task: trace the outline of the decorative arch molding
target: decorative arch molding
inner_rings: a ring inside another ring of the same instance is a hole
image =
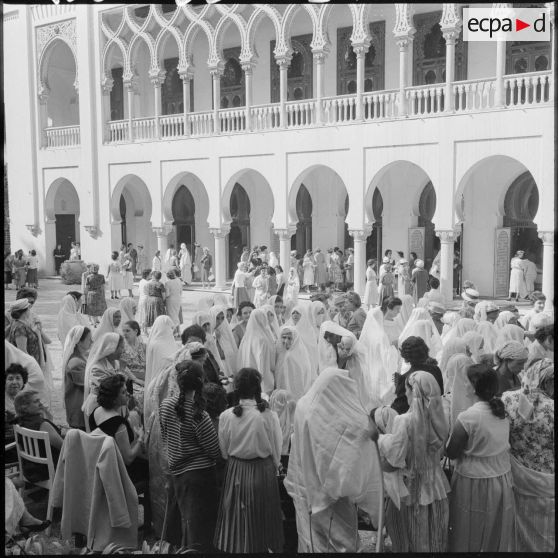
[[[117,222],[121,221],[120,206],[120,199],[125,189],[132,190],[127,186],[133,186],[134,196],[134,206],[137,207],[141,205],[144,209],[144,214],[151,219],[152,215],[152,202],[149,190],[145,182],[138,176],[134,174],[128,174],[119,179],[111,195],[110,212],[112,221]]]
[[[174,218],[172,209],[174,197],[176,193],[181,186],[185,186],[189,191],[193,197],[196,208],[196,213],[202,214],[202,220],[207,221],[210,203],[208,194],[203,182],[196,174],[188,171],[184,171],[177,174],[170,180],[165,188],[162,203],[163,224],[168,227],[174,222]]]
[[[38,64],[38,74],[39,94],[45,91],[48,87],[46,76],[51,55],[57,42],[60,41],[68,46],[74,58],[75,72],[74,88],[78,91],[79,82],[78,77],[77,48],[76,27],[76,18],[39,27],[36,30],[36,49]]]
[[[49,186],[45,198],[44,207],[45,221],[50,222],[55,221],[55,208],[56,200],[60,187],[65,183],[70,184],[73,189],[78,200],[79,207],[81,208],[81,201],[78,193],[72,181],[65,177],[59,177],[52,182]]]

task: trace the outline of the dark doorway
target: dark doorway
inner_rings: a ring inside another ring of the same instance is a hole
[[[297,251],[299,255],[303,256],[307,250],[312,248],[312,216],[313,206],[311,197],[309,192],[305,186],[301,183],[296,199],[296,209],[298,221],[295,234],[291,240],[291,249]]]
[[[71,242],[76,241],[76,216],[73,214],[55,214],[56,226],[55,224],[56,232],[56,245],[60,244],[64,253],[69,258],[71,246]]]
[[[245,190],[240,184],[236,183],[233,189],[230,200],[230,212],[232,220],[230,228],[228,244],[229,248],[229,277],[233,277],[242,252],[242,247],[246,246],[250,247],[250,215],[251,207],[249,198]]]
[[[440,248],[439,240],[435,234],[435,227],[432,221],[436,207],[436,195],[432,183],[429,181],[422,191],[419,203],[419,210],[418,227],[425,227],[424,248],[424,260],[426,269],[430,269],[434,258]]]
[[[374,219],[372,231],[370,236],[368,236],[366,246],[366,258],[377,260],[376,271],[378,271],[382,255],[382,225],[383,203],[383,198],[378,188],[375,188],[372,200],[372,212]]]
[[[192,256],[194,254],[195,230],[195,203],[192,194],[186,186],[180,185],[173,198],[172,207],[173,223],[175,227],[175,237],[177,250],[181,243],[185,243]]]
[[[127,244],[126,216],[126,203],[123,195],[121,195],[119,205],[120,214],[121,218],[121,244]]]

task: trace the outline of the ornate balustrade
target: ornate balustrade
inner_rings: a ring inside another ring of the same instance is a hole
[[[45,129],[46,143],[46,148],[61,148],[76,147],[80,146],[80,125],[73,125],[75,126],[51,127]]]

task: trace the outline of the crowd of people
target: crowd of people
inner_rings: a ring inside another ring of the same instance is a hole
[[[351,283],[351,251],[343,263],[337,250],[308,252],[302,259],[302,286],[311,288],[310,300],[299,300],[300,277],[295,255],[285,278],[275,254],[264,247],[243,252],[230,294],[201,295],[190,325],[183,324],[181,292],[192,278],[195,263],[184,246],[179,257],[172,248],[158,270],[140,269],[139,300],[119,293],[132,288],[125,275],[138,273],[138,261],[124,245],[120,253],[114,253],[107,272],[108,288],[119,306],[106,307],[104,278],[94,264],[83,278],[84,293],[72,290],[63,297],[57,321],[62,355],[63,399],[68,427],[113,438],[132,482],[147,482],[153,531],[173,543],[202,551],[249,552],[338,552],[359,550],[358,523],[378,524],[379,510],[385,507],[385,526],[394,552],[550,551],[554,549],[554,419],[553,414],[554,344],[553,315],[545,311],[545,297],[539,292],[531,293],[532,307],[523,317],[512,304],[502,307],[481,298],[473,283],[465,282],[460,306],[442,299],[438,282],[417,258],[412,266],[401,256],[396,266],[388,253],[377,272],[369,261],[364,301],[356,292],[334,290]],[[54,459],[62,461],[65,433],[51,417],[52,369],[48,338],[32,308],[39,294],[35,288],[21,287],[6,315],[6,422],[48,432]],[[46,473],[39,466],[25,471],[35,479]],[[208,252],[201,249],[198,269],[204,270]],[[297,524],[294,532],[283,527],[290,521]]]

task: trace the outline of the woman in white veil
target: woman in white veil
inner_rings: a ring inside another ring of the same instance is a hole
[[[262,376],[262,392],[269,394],[272,392],[275,386],[275,379],[276,343],[272,332],[269,323],[268,313],[266,308],[261,307],[253,310],[250,315],[247,325],[246,332],[243,337],[239,347],[237,369],[248,367],[254,368],[259,371]]]
[[[316,370],[317,372],[318,350],[318,340],[315,333],[313,325],[308,314],[307,306],[299,303],[292,308],[289,321],[288,319],[285,325],[294,325],[299,333],[300,337],[306,348],[310,356],[311,362]],[[293,316],[296,313],[300,317]]]
[[[188,284],[192,283],[192,262],[190,254],[187,248],[185,243],[182,243],[180,247],[179,257],[180,277],[183,282],[188,285]]]
[[[203,346],[211,352],[221,372],[224,373],[225,369],[225,365],[221,359],[215,337],[211,329],[211,319],[209,311],[202,311],[200,310],[193,315],[192,324],[197,324],[204,329],[206,336],[206,340]]]
[[[399,297],[402,302],[401,310],[394,320],[398,325],[402,332],[409,319],[414,308],[414,300],[412,295],[404,294]]]
[[[277,361],[275,369],[275,383],[276,389],[287,390],[297,402],[309,389],[316,377],[309,355],[301,339],[296,327],[286,325],[281,328],[280,333],[280,340],[281,344],[278,349]]]
[[[214,336],[219,349],[222,351],[221,360],[223,363],[225,376],[231,376],[235,374],[237,370],[237,359],[238,349],[229,323],[226,318],[227,314],[227,310],[226,306],[220,305],[215,305],[209,309],[211,332]]]
[[[61,308],[58,314],[57,324],[58,326],[58,337],[63,347],[67,335],[71,328],[78,325],[83,326],[87,325],[87,322],[85,318],[79,311],[79,303],[73,295],[68,293],[63,298]]]
[[[409,324],[402,333],[399,338],[399,346],[401,346],[405,339],[412,336],[421,337],[425,342],[428,347],[430,356],[438,360],[440,359],[443,347],[441,338],[431,318],[416,320]]]
[[[174,338],[174,331],[175,325],[172,319],[166,315],[161,315],[156,318],[151,329],[146,346],[146,362],[145,385],[147,386],[157,372],[161,367],[161,363],[170,355],[176,352],[178,345]]]
[[[475,331],[481,335],[484,340],[484,345],[483,349],[486,354],[493,354],[496,349],[496,342],[498,334],[497,330],[494,325],[487,321],[483,322],[479,322],[476,327]]]

